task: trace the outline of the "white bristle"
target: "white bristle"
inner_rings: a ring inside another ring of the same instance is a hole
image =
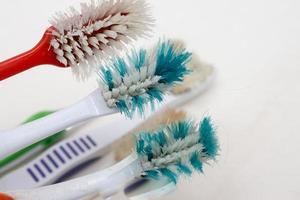
[[[91,59],[91,56],[98,57],[96,60],[103,60],[103,55],[105,55],[108,60],[117,51],[127,47],[126,45],[139,37],[148,35],[153,20],[148,13],[148,7],[145,2],[145,0],[92,0],[88,3],[82,3],[80,11],[76,10],[75,8],[71,7],[68,12],[58,12],[50,21],[54,28],[51,44],[57,56],[58,61],[67,66],[76,67],[73,71],[77,77],[87,78],[87,74],[77,74],[80,73],[89,73],[92,69],[79,69],[82,68],[98,68],[101,63],[95,63],[91,64],[91,61],[96,59]]]
[[[115,39],[116,39],[117,35],[117,33],[113,31],[109,30],[105,30],[103,33],[109,37]]]
[[[124,33],[122,34],[126,33],[127,29],[127,27],[123,25],[116,25],[114,26],[113,27],[112,25],[111,30],[119,33]]]
[[[54,51],[57,55],[58,56],[63,57],[64,55],[64,51],[60,49],[55,49]]]
[[[96,35],[96,37],[99,41],[100,42],[104,44],[106,44],[110,41],[105,38],[107,36],[101,33],[100,33]]]
[[[56,58],[57,58],[57,60],[65,65],[67,65],[68,62],[66,58],[58,55]]]
[[[98,44],[99,45],[98,39],[95,37],[90,37],[89,40],[89,44],[96,48],[99,48]]]
[[[87,55],[92,56],[93,54],[93,52],[91,48],[87,45],[86,46],[82,46],[82,48]]]
[[[72,50],[71,46],[70,46],[66,44],[65,44],[63,45],[62,46],[63,50],[67,52],[72,52]]]

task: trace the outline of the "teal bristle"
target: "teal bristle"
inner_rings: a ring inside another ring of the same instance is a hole
[[[133,97],[132,98],[132,107],[136,109],[140,115],[143,115],[144,107],[145,101],[144,103],[145,99],[140,96],[135,96]],[[135,110],[132,111],[135,112]]]
[[[150,171],[146,171],[145,173],[148,178],[151,178],[155,180],[159,180],[160,176],[158,171],[154,170],[148,170]]]
[[[173,136],[176,140],[183,139],[185,138],[187,133],[189,133],[189,128],[192,126],[187,122],[180,122],[176,124],[173,124],[172,130],[174,131],[173,134]]]
[[[133,64],[136,69],[140,70],[141,67],[145,64],[146,54],[146,50],[142,49],[138,52],[134,51],[133,50],[131,56],[129,56],[129,59]]]
[[[167,139],[165,134],[163,133],[165,132],[159,132],[153,136],[155,136],[155,139],[160,146],[165,146],[163,145],[167,144]]]
[[[177,169],[179,172],[188,176],[190,176],[192,174],[192,170],[187,166],[181,163],[177,163],[176,165]]]
[[[164,176],[176,184],[180,175],[190,176],[193,171],[203,172],[203,164],[210,160],[214,160],[218,150],[217,140],[210,118],[204,118],[199,125],[192,121],[187,120],[163,126],[158,130],[153,132],[144,132],[136,135],[136,152],[140,160],[145,171],[145,175],[151,178],[159,176]]]
[[[159,90],[155,88],[152,88],[148,90],[147,93],[150,99],[150,104],[152,112],[153,111],[155,110],[155,103],[159,103],[163,101],[163,95],[162,91]]]
[[[167,168],[163,168],[159,169],[160,173],[164,176],[166,177],[171,181],[176,184],[178,179],[178,174]]]
[[[126,64],[124,60],[120,58],[117,58],[113,64],[115,68],[116,68],[118,72],[121,76],[122,77],[124,77],[126,75],[127,71],[127,69]]]
[[[207,117],[202,120],[202,121],[199,128],[200,137],[200,141],[203,145],[204,147],[203,151],[210,157],[213,158],[217,155],[218,149],[219,148],[215,133],[215,131],[211,122],[211,119]]]
[[[182,82],[183,80],[184,75],[188,73],[189,71],[186,67],[186,65],[190,60],[193,54],[185,51],[186,50],[178,52],[175,46],[171,41],[166,41],[168,42],[161,42],[157,51],[157,61],[156,66],[157,64],[156,70],[156,74],[161,77],[160,82],[162,83],[169,84],[176,81]]]
[[[108,89],[112,89],[114,86],[112,74],[113,73],[109,70],[107,70],[103,68],[101,72],[102,72],[102,75],[103,79],[108,87],[110,88]]]
[[[195,170],[202,172],[203,172],[203,166],[202,162],[199,157],[200,157],[198,152],[194,152],[191,157],[190,160],[191,165],[193,166]]]
[[[131,115],[130,114],[130,110],[127,106],[126,102],[123,100],[118,100],[120,101],[116,102],[116,106],[118,107],[121,114],[125,114],[127,116]]]
[[[191,59],[191,53],[188,52],[183,48],[176,47],[173,43],[169,41],[160,42],[154,52],[143,50],[133,51],[123,58],[117,57],[111,63],[106,66],[102,66],[102,70],[100,70],[100,79],[99,83],[102,85],[103,91],[106,94],[105,99],[109,107],[114,107],[118,108],[120,112],[131,118],[136,113],[142,115],[149,104],[154,110],[156,104],[162,101],[165,92],[176,84],[183,81],[184,76],[188,74],[189,72],[186,65]]]

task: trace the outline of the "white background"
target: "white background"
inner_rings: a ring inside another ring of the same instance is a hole
[[[299,158],[300,146],[299,116],[300,104],[300,2],[296,0],[254,0],[250,1],[232,0],[212,0],[208,1],[198,0],[154,0],[150,3],[153,7],[153,13],[157,21],[156,33],[171,37],[177,37],[186,40],[190,48],[217,68],[218,77],[211,89],[185,108],[192,114],[199,118],[207,112],[213,117],[217,125],[221,146],[221,151],[216,166],[205,168],[205,175],[196,175],[191,179],[181,181],[178,191],[162,199],[187,199],[191,200],[208,199],[232,200],[243,199],[300,199],[300,162]],[[97,85],[94,80],[84,83],[79,83],[74,80],[70,70],[64,70],[50,66],[40,66],[0,83],[0,130],[15,126],[32,113],[44,109],[57,109],[71,104],[91,92]],[[73,0],[51,0],[47,1],[25,0],[0,1],[0,60],[6,59],[34,46],[48,25],[48,19],[56,11],[63,10],[70,5],[79,5]]]

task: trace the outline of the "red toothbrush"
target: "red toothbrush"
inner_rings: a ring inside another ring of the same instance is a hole
[[[68,13],[58,13],[51,21],[52,26],[48,28],[40,42],[32,49],[24,53],[0,63],[0,81],[24,71],[39,65],[48,64],[60,67],[71,67],[76,76],[80,79],[86,79],[95,68],[99,66],[103,59],[113,56],[119,50],[125,49],[127,44],[141,36],[145,36],[150,30],[150,25],[152,25],[152,19],[148,12],[148,7],[144,0],[107,0],[103,1],[92,1],[88,3],[81,4],[80,12],[71,7]]]
[[[43,37],[39,43],[32,49],[26,52],[14,57],[2,62],[0,62],[0,80],[2,80],[19,73],[36,66],[44,64],[49,64],[54,65],[60,67],[68,67],[60,62],[56,59],[56,55],[51,48],[50,43],[52,39],[52,33],[53,27],[50,27],[45,33]]]

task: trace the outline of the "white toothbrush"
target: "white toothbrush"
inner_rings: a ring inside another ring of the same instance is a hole
[[[126,134],[132,129],[136,127],[145,120],[138,118],[131,120],[126,120],[121,115],[117,115],[112,122],[107,125],[98,128],[90,132],[69,138],[68,138],[52,147],[32,161],[23,166],[0,178],[0,188],[7,190],[34,188],[53,183],[56,180],[63,174],[82,163],[101,156],[105,153],[105,149],[112,143]],[[208,73],[206,79],[199,81],[195,81],[193,89],[186,91],[181,94],[175,94],[171,93],[166,95],[163,103],[157,111],[157,113],[164,112],[164,107],[171,107],[176,108],[183,105],[197,96],[207,89],[213,78],[213,73]],[[61,165],[58,167],[54,166],[49,159],[49,154],[56,158],[56,163]],[[93,140],[98,145],[88,144],[94,148],[88,148],[85,143],[92,143],[88,140]],[[77,146],[80,143],[86,152],[81,153]],[[198,62],[198,68],[205,70],[202,63]],[[199,72],[195,71],[188,76],[198,76]],[[72,146],[80,153],[74,155],[74,151],[69,147]],[[22,178],[22,182],[14,183],[17,178]],[[63,158],[65,162],[60,161],[59,157]],[[145,115],[148,117],[150,114],[148,111]],[[58,155],[53,155],[54,150],[55,150]],[[186,84],[182,82],[180,87]],[[77,140],[77,145],[73,143]],[[209,71],[213,72],[213,68]],[[50,171],[49,169],[49,162],[50,164]],[[73,159],[74,156],[77,159]],[[186,85],[187,87],[191,85]]]
[[[130,117],[137,111],[141,113],[145,110],[148,103],[152,105],[162,100],[163,94],[175,84],[181,81],[188,71],[185,64],[190,60],[191,56],[184,48],[177,46],[169,41],[157,44],[152,52],[143,50],[134,53],[126,59],[116,58],[108,68],[103,67],[99,73],[101,79],[99,82],[102,90],[98,89],[82,100],[78,103],[38,120],[1,133],[0,154],[0,160],[11,154],[45,138],[74,125],[92,118],[103,116],[115,113],[119,111]]]
[[[0,198],[8,197],[15,200],[36,200],[40,199],[47,200],[67,200],[78,199],[92,193],[99,191],[103,197],[108,197],[115,193],[127,183],[142,175],[157,179],[163,176],[176,183],[179,175],[184,174],[190,175],[193,170],[202,172],[202,165],[215,157],[218,151],[218,145],[212,125],[209,118],[204,118],[201,122],[199,126],[191,121],[183,121],[169,125],[166,125],[153,133],[142,133],[136,136],[136,151],[119,163],[109,168],[99,172],[76,179],[62,183],[43,187],[29,190],[10,191],[0,194]]]
[[[10,190],[34,188],[50,184],[54,182],[64,174],[76,166],[85,162],[101,157],[109,150],[109,146],[116,140],[120,138],[144,120],[141,119],[125,120],[123,116],[119,115],[118,114],[112,123],[107,124],[87,133],[73,136],[66,139],[49,148],[33,160],[19,168],[7,174],[0,178],[0,188],[3,190]],[[117,122],[118,126],[115,126]],[[23,180],[21,181],[15,181],[17,180]]]

